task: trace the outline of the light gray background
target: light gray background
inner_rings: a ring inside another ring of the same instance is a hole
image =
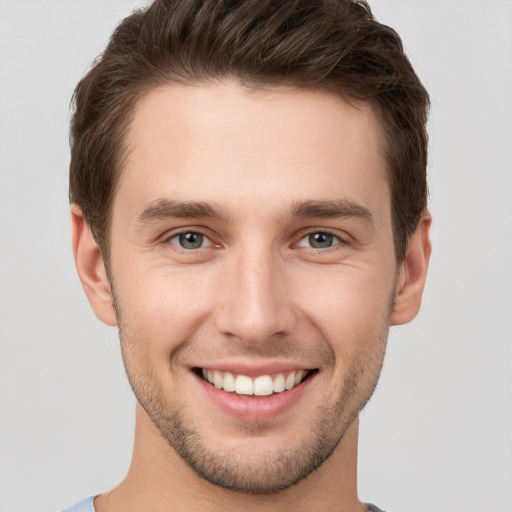
[[[359,496],[392,512],[512,512],[512,99],[512,2],[508,0],[373,0],[372,5],[379,19],[397,29],[416,68],[432,96],[430,176],[434,250],[422,313],[412,325],[393,329],[381,383],[373,400],[361,416]],[[122,369],[116,330],[101,325],[91,312],[75,274],[70,247],[67,189],[69,100],[75,84],[104,45],[115,24],[141,2],[129,0],[0,0],[0,512],[57,511],[88,495],[105,490],[123,478],[131,453],[134,402]]]

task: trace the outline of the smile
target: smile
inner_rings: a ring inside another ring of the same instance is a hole
[[[254,378],[241,374],[236,375],[228,371],[204,369],[198,369],[198,374],[206,381],[217,389],[221,389],[227,392],[239,395],[243,395],[266,396],[291,390],[303,382],[310,374],[317,370],[298,370],[273,374],[261,375]]]

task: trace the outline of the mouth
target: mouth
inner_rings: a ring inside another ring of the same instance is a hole
[[[287,392],[299,386],[319,370],[315,369],[300,369],[284,372],[259,375],[254,377],[216,369],[194,368],[194,372],[206,382],[217,389],[236,395],[252,396],[259,397],[266,397]]]

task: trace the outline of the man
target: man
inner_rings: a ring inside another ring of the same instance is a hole
[[[119,328],[124,365],[137,401],[135,445],[129,473],[115,489],[72,506],[71,511],[282,511],[356,511],[380,509],[359,502],[356,483],[358,415],[374,391],[382,365],[389,326],[410,322],[419,310],[430,253],[430,216],[426,208],[427,111],[429,98],[407,59],[397,33],[375,21],[367,4],[348,0],[236,1],[157,0],[147,10],[134,13],[119,25],[103,55],[75,89],[70,182],[74,256],[82,285],[99,320]]]

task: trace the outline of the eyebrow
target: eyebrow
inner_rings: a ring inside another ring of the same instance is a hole
[[[327,201],[320,201],[314,200],[295,203],[292,209],[292,216],[300,218],[338,218],[345,217],[362,219],[366,222],[373,223],[372,215],[369,209],[351,200],[343,198],[342,199]]]
[[[174,218],[208,219],[219,220],[227,220],[230,216],[217,205],[200,201],[181,201],[162,198],[149,203],[138,216],[138,220],[144,224]],[[361,219],[372,224],[373,219],[369,209],[351,200],[344,198],[330,201],[310,200],[297,202],[292,205],[291,213],[292,217],[305,219],[310,218],[340,218],[345,217]]]
[[[226,219],[228,216],[222,213],[221,209],[209,203],[198,201],[181,201],[166,199],[159,199],[148,204],[142,211],[138,217],[139,222],[146,223],[173,218],[208,218],[218,220]]]

